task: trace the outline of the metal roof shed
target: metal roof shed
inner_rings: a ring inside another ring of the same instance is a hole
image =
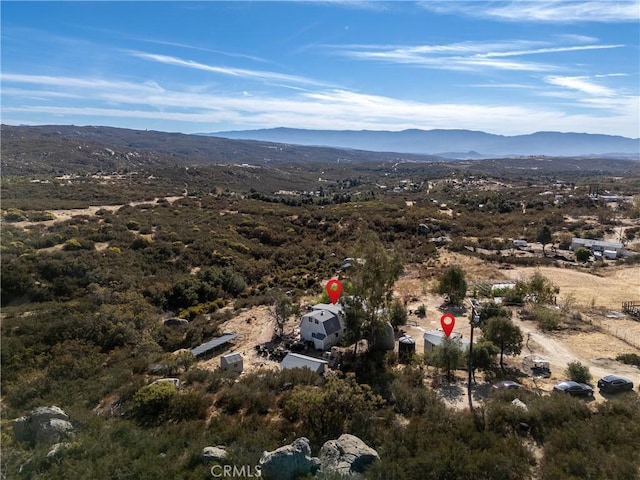
[[[237,334],[233,333],[228,333],[204,343],[195,348],[191,349],[191,353],[196,357],[202,356],[207,354],[219,348],[237,337]]]
[[[243,372],[243,358],[241,354],[237,352],[233,353],[227,354],[220,357],[220,366],[222,370],[227,371],[233,371],[239,373]]]
[[[321,374],[325,372],[328,362],[323,360],[295,353],[289,353],[280,364],[282,369],[307,368],[317,373]]]

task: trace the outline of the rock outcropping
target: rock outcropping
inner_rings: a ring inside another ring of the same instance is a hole
[[[375,450],[367,445],[359,438],[353,435],[347,434],[343,434],[336,440],[328,440],[322,447],[319,454],[319,459],[321,463],[321,470],[325,473],[334,472],[343,475],[352,475],[362,473],[370,464],[379,459],[379,455]]]
[[[208,446],[203,449],[201,456],[203,463],[208,464],[206,463],[212,462],[223,463],[228,458],[228,453],[225,446],[217,445],[219,446]]]
[[[259,464],[261,472],[261,476],[267,480],[293,480],[299,477],[310,474],[314,474],[319,470],[320,463],[317,457],[311,457],[311,451],[309,441],[306,437],[301,437],[294,440],[290,445],[286,445],[270,452],[265,451],[260,459]]]
[[[57,406],[39,407],[31,411],[28,415],[18,418],[13,421],[13,430],[14,438],[18,441],[25,441],[33,444],[38,443],[51,445],[62,442],[72,436],[74,432],[74,428],[65,412]]]

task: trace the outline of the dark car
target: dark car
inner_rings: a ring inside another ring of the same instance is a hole
[[[521,389],[522,385],[514,381],[506,380],[507,381],[502,381],[492,385],[492,388],[497,390],[514,389]]]
[[[586,384],[580,383],[573,381],[566,381],[560,382],[553,387],[553,391],[556,392],[565,393],[574,396],[593,396],[594,391],[592,387]]]
[[[601,392],[608,393],[616,393],[624,391],[632,391],[634,386],[633,382],[626,378],[615,375],[609,375],[602,378],[598,381],[597,385]]]

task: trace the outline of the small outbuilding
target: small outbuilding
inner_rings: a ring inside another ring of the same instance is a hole
[[[282,369],[307,368],[317,373],[322,374],[327,370],[328,362],[324,360],[295,353],[290,353],[285,356],[280,365]]]
[[[233,353],[227,354],[220,357],[220,366],[223,371],[234,371],[232,372],[242,373],[243,369],[243,358],[241,354],[237,352]]]
[[[424,344],[424,353],[431,352],[443,342],[446,337],[445,333],[440,330],[433,330],[425,332],[423,336]],[[462,335],[455,333],[451,333],[450,339],[457,341],[460,349],[463,350],[469,346],[469,341],[462,338]]]

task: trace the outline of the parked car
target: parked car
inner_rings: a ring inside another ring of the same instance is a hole
[[[514,381],[506,380],[507,381],[502,381],[494,384],[493,383],[492,388],[497,390],[512,389],[521,389],[522,385]]]
[[[573,381],[568,380],[557,383],[553,388],[553,391],[568,394],[574,396],[593,396],[594,392],[592,387],[586,384],[580,383]]]
[[[624,391],[633,391],[634,385],[632,381],[626,378],[615,375],[608,375],[598,380],[597,385],[601,392],[608,393],[616,393]]]

